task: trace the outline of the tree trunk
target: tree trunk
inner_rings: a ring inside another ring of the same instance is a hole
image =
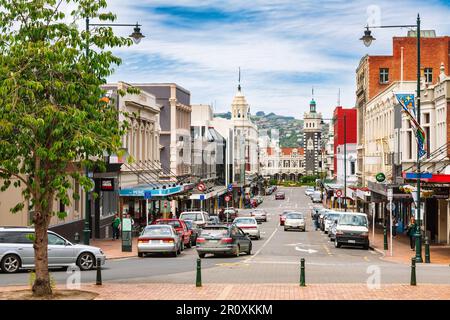
[[[43,208],[37,203],[34,219],[35,229],[34,249],[35,259],[35,271],[36,277],[32,289],[33,295],[41,297],[44,296],[52,295],[52,291],[49,272],[48,269],[48,237],[47,233],[53,201],[49,199],[47,208]]]

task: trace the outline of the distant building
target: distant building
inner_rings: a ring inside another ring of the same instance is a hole
[[[261,173],[264,177],[281,181],[299,181],[304,174],[305,170],[305,164],[304,149],[300,147],[296,148],[265,147],[267,148],[261,148],[260,152],[261,162]]]
[[[313,97],[310,103],[310,111],[304,114],[304,125],[303,134],[304,138],[303,141],[304,145],[305,161],[305,175],[314,175],[318,174],[321,170],[321,163],[319,160],[321,152],[321,145],[322,123],[322,114],[316,112],[316,103]]]

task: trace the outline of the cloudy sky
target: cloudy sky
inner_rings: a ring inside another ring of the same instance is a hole
[[[109,81],[146,82],[174,82],[191,91],[191,103],[213,104],[216,112],[227,112],[237,88],[238,66],[242,68],[242,88],[253,113],[258,111],[271,112],[301,118],[308,107],[313,86],[318,109],[328,118],[337,103],[339,88],[341,92],[341,105],[353,108],[355,101],[355,70],[361,57],[367,54],[392,54],[392,35],[406,35],[408,29],[374,29],[373,34],[377,40],[367,49],[360,40],[365,24],[415,24],[417,13],[422,17],[422,29],[435,29],[438,35],[450,35],[450,0],[401,0],[397,1],[333,0],[322,1],[308,0],[109,0],[109,9],[118,15],[117,23],[142,23],[141,30],[146,36],[139,45],[115,51],[124,60]],[[132,32],[126,28],[117,28],[115,32],[126,35]]]

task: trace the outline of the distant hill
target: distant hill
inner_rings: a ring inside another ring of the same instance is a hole
[[[261,111],[256,113],[256,115],[251,115],[251,120],[257,125],[259,130],[268,130],[269,135],[271,129],[277,129],[279,132],[280,143],[280,147],[303,147],[303,120],[296,119],[291,116],[286,116],[278,115],[274,113],[265,114],[265,113]],[[216,117],[220,117],[228,119],[231,119],[231,111],[226,113],[217,113],[213,115]]]

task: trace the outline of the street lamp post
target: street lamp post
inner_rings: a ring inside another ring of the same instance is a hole
[[[90,26],[107,26],[111,27],[116,26],[128,26],[126,27],[135,26],[133,33],[129,35],[133,40],[136,45],[141,41],[141,39],[145,37],[140,31],[140,24],[136,23],[137,24],[118,24],[98,23],[94,24],[90,23],[88,16],[85,20],[86,24],[86,60],[89,61],[89,47],[90,45],[89,40],[89,36]],[[85,217],[83,235],[83,241],[85,245],[89,245],[90,241],[90,233],[91,233],[89,220],[90,216],[90,196],[89,198],[90,191],[86,191],[85,208]],[[86,165],[85,173],[86,177],[89,177],[89,170]],[[86,152],[86,161],[89,155]]]
[[[423,262],[422,256],[421,239],[421,226],[420,211],[421,207],[420,188],[420,173],[421,169],[420,164],[420,146],[418,140],[417,145],[417,191],[416,189],[417,195],[417,223],[415,236],[416,242],[416,249],[415,262]],[[420,65],[420,16],[418,13],[416,23],[415,25],[403,25],[381,26],[373,26],[370,28],[416,28],[417,48],[417,88],[416,99],[417,111],[416,115],[418,124],[420,125],[420,120],[421,116],[420,109],[420,76],[421,74]],[[364,43],[365,46],[369,47],[375,38],[371,35],[371,31],[369,29],[369,25],[364,32],[364,36],[360,38]]]

